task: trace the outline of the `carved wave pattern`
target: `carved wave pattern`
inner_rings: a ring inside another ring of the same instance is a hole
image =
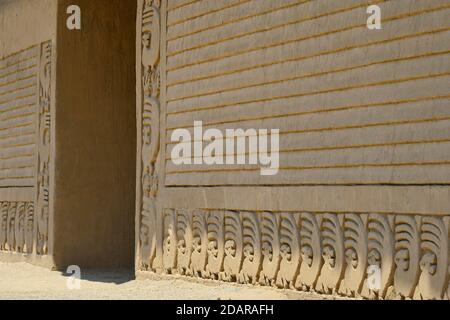
[[[1,251],[25,254],[25,253],[30,254],[33,252],[34,240],[34,202],[0,202],[0,251]]]
[[[252,212],[191,210],[183,209],[165,209],[164,214],[162,260],[164,272],[244,284],[256,284],[303,291],[370,299],[449,299],[450,293],[449,280],[450,268],[449,261],[450,217],[371,214],[333,214]]]

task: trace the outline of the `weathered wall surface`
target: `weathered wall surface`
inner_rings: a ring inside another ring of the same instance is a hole
[[[62,269],[69,265],[84,267],[132,267],[134,259],[134,253],[135,145],[135,27],[136,5],[133,1],[109,0],[84,1],[28,0],[0,1],[0,255],[0,259],[10,261],[28,261]],[[71,31],[66,27],[68,5],[80,5],[83,29]]]
[[[50,194],[51,184],[50,177],[51,131],[51,114],[54,109],[54,97],[55,81],[54,74],[56,23],[56,2],[49,0],[42,1],[20,0],[18,1],[1,1],[0,6],[0,147],[0,199],[1,203],[0,218],[1,223],[0,236],[0,257],[9,260],[25,260],[47,265],[51,265],[51,260],[46,258],[52,254],[52,239],[50,231],[52,227]]]
[[[449,50],[450,7],[446,0],[417,1],[413,0],[380,1],[220,0],[140,0],[138,4],[137,41],[138,131],[137,258],[138,270],[185,274],[191,276],[274,286],[371,298],[449,298],[450,175]],[[274,176],[261,176],[257,166],[174,165],[171,159],[173,129],[192,129],[194,121],[203,121],[204,128],[231,129],[235,128],[280,129],[280,172]],[[382,30],[368,30],[366,9],[371,4],[379,4],[382,14]],[[380,286],[370,287],[367,270],[370,265],[380,269]]]
[[[56,23],[57,1],[51,0],[43,0],[39,1],[31,0],[2,0],[0,3],[0,51],[3,57],[14,54],[29,47],[55,38],[56,34]],[[20,33],[20,37],[16,36]]]
[[[368,1],[251,1],[238,5],[240,1],[202,1],[169,10],[166,44],[167,48],[167,136],[176,128],[192,128],[194,120],[203,120],[203,128],[280,128],[280,172],[274,177],[261,177],[256,167],[233,167],[225,169],[221,166],[176,166],[169,160],[166,164],[166,185],[295,184],[422,184],[450,182],[450,159],[448,91],[450,65],[448,57],[449,22],[450,10],[446,1],[378,1],[383,15],[383,27],[381,31],[370,32],[366,27]],[[168,143],[166,157],[170,160],[172,146]]]
[[[58,82],[57,101],[60,108],[56,115],[56,143],[55,204],[55,263],[61,267],[74,264],[84,267],[131,267],[134,261],[133,250],[134,246],[135,150],[136,131],[135,126],[135,29],[136,5],[133,1],[113,0],[87,0],[67,1],[59,1],[58,30]],[[82,13],[82,27],[80,31],[71,31],[66,28],[66,8],[70,5],[79,5]]]

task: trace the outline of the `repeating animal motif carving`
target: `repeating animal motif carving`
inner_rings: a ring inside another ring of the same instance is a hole
[[[300,245],[300,241],[298,229],[298,216],[290,213],[282,213],[280,216],[280,252],[281,258],[279,271],[277,275],[277,279],[276,283],[279,288],[289,288],[294,289],[294,283],[297,277],[301,260]]]
[[[243,231],[240,214],[235,212],[226,212],[224,216],[224,234],[225,238],[224,247],[224,258],[223,271],[220,275],[221,280],[228,281],[236,281],[241,269],[243,258],[243,237],[242,233]]]
[[[336,293],[339,286],[344,275],[345,267],[344,240],[344,236],[342,230],[341,223],[337,215],[331,214],[324,214],[321,219],[321,227],[322,248],[323,264],[319,278],[316,287],[316,291],[323,293]]]
[[[34,235],[34,217],[31,218],[31,227],[29,230],[26,225],[27,221],[27,208],[33,206],[33,203],[19,202],[13,202],[3,201],[0,206],[0,251],[4,251],[20,253],[32,253],[33,248],[32,244]],[[26,239],[30,239],[30,245],[26,246]]]
[[[276,285],[276,278],[280,265],[281,255],[280,250],[279,227],[279,220],[278,215],[268,212],[263,212],[261,219],[261,225],[262,249],[263,259],[262,270],[260,274],[260,284],[274,286]]]
[[[366,279],[363,289],[362,296],[369,299],[385,298],[387,291],[393,282],[394,271],[395,267],[394,262],[394,235],[392,229],[392,222],[385,216],[378,214],[370,214],[368,220],[368,264],[369,268],[373,268],[373,272],[379,269],[379,274],[371,274],[371,276]]]
[[[208,238],[207,234],[206,213],[198,210],[194,212],[192,218],[192,236],[193,240],[191,261],[189,274],[196,277],[200,277],[204,274],[207,260]]]
[[[223,263],[225,254],[224,245],[224,216],[222,212],[218,211],[213,211],[208,214],[207,221],[207,235],[208,239],[207,250],[207,264],[205,270],[204,277],[217,280],[220,274],[223,270]]]
[[[158,192],[158,164],[160,145],[160,105],[159,101],[160,89],[159,65],[160,53],[160,0],[144,0],[142,10],[142,50],[141,54],[142,72],[142,92],[143,96],[142,111],[142,131],[141,162],[142,169],[141,178],[140,229],[139,231],[140,247],[140,267],[145,270],[154,270],[153,266],[156,255],[156,218],[159,209],[157,200]]]
[[[423,217],[420,228],[421,230],[421,247],[422,255],[420,261],[420,265],[421,273],[418,285],[415,292],[414,299],[442,299],[444,295],[444,291],[448,282],[449,250],[449,218],[427,217]]]
[[[29,254],[33,253],[34,237],[34,223],[35,219],[34,214],[34,203],[31,202],[26,204],[25,223],[25,252]]]
[[[7,244],[6,249],[10,251],[14,251],[15,249],[15,226],[17,207],[17,203],[13,202],[11,202],[8,210],[7,227]]]
[[[346,262],[346,266],[344,278],[341,284],[339,292],[344,295],[353,296],[359,296],[361,291],[367,268],[367,251],[368,253],[366,226],[364,221],[366,217],[365,215],[346,214],[344,218],[344,243]]]
[[[295,287],[304,291],[314,291],[323,262],[322,257],[322,249],[321,244],[320,229],[315,215],[308,213],[302,213],[300,220],[300,241],[301,263],[299,274],[295,283]]]
[[[394,286],[389,289],[388,296],[391,298],[412,298],[420,273],[419,265],[420,243],[420,236],[418,226],[415,217],[400,215],[395,217],[395,260],[396,268],[394,276]]]
[[[191,218],[189,212],[186,210],[177,210],[176,214],[177,228],[177,270],[179,274],[183,275],[187,273],[190,267],[191,256],[193,243],[192,241]]]
[[[24,202],[20,202],[17,206],[15,226],[15,240],[16,252],[22,253],[24,249],[25,243],[25,219],[26,203]]]
[[[364,214],[263,213],[226,211],[219,210],[213,211],[177,209],[165,209],[163,217],[163,263],[165,272],[210,279],[250,284],[260,284],[328,294],[337,294],[374,299],[410,298],[425,299],[448,299],[450,222],[450,217],[420,217],[402,215]],[[377,274],[370,273],[372,268],[377,270]],[[8,213],[9,203],[4,210]]]
[[[173,273],[175,271],[177,260],[177,242],[176,221],[175,210],[171,209],[167,209],[164,213],[163,226],[163,261],[163,265],[165,272],[169,273]]]
[[[1,203],[0,214],[0,250],[6,250],[6,246],[8,237],[8,211],[10,203],[8,202],[3,202]]]
[[[262,258],[261,245],[261,234],[260,234],[258,218],[256,214],[251,212],[242,212],[243,244],[243,255],[244,259],[238,281],[241,283],[253,284],[257,283],[259,274],[261,270],[261,262]]]

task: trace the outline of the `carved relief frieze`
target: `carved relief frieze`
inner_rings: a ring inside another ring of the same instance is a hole
[[[220,272],[223,272],[223,264],[225,256],[224,237],[224,212],[218,211],[208,212],[207,221],[207,262],[204,274],[202,275],[206,278],[209,278],[215,280],[219,279]]]
[[[252,212],[244,212],[241,214],[242,220],[242,235],[243,257],[242,268],[238,278],[238,283],[257,284],[258,280],[258,277],[262,267],[262,263],[261,232],[259,226],[259,222],[257,214]]]
[[[164,236],[163,248],[165,272],[216,280],[272,286],[303,291],[370,299],[448,299],[450,217],[351,213],[345,214],[323,213],[286,213],[212,210],[164,209],[162,232]]]
[[[281,258],[279,270],[277,276],[276,285],[281,288],[289,288],[294,289],[294,285],[298,274],[301,262],[300,241],[300,235],[298,231],[298,214],[285,213],[281,213],[280,218],[280,252]]]
[[[395,267],[394,260],[394,243],[395,245],[394,234],[392,228],[394,216],[387,217],[380,214],[370,214],[368,218],[368,225],[367,230],[368,234],[368,262],[369,268],[372,268],[374,273],[378,267],[380,271],[379,286],[375,286],[374,283],[370,283],[371,279],[370,277],[366,278],[361,296],[373,299],[387,296],[386,295],[387,291],[393,282],[394,272]]]
[[[301,263],[300,270],[295,285],[296,288],[304,291],[313,291],[315,287],[321,269],[323,264],[320,227],[315,215],[308,213],[302,213],[300,219],[299,225],[300,233],[300,241]]]
[[[341,223],[341,220],[339,216],[334,214],[324,214],[321,218],[320,228],[322,241],[322,248],[323,264],[316,287],[317,292],[322,293],[336,293],[337,289],[338,289],[344,274],[345,268],[344,243],[344,236]]]
[[[37,140],[38,154],[37,153],[36,209],[35,221],[36,227],[36,253],[40,255],[46,255],[48,252],[49,230],[50,184],[50,177],[49,173],[50,169],[51,133],[51,84],[52,62],[52,44],[50,40],[41,44],[40,51],[39,74],[39,79],[38,122]]]
[[[27,226],[27,215],[30,208],[33,208],[33,202],[13,202],[5,201],[0,203],[0,251],[14,253],[32,253],[33,247],[33,227],[34,219],[31,220],[31,227]]]
[[[359,296],[361,292],[363,283],[367,269],[367,255],[368,249],[367,240],[366,219],[366,215],[346,214],[344,217],[344,243],[346,264],[345,275],[340,287],[339,293],[343,295],[352,296]]]
[[[441,299],[443,295],[449,280],[448,276],[449,258],[449,217],[441,219],[436,217],[423,217],[421,222],[420,231],[421,254],[420,263],[420,276],[418,284],[415,290],[414,299]]]
[[[159,0],[144,0],[140,9],[142,13],[141,30],[141,85],[142,103],[140,107],[142,135],[139,157],[141,161],[141,174],[139,209],[139,252],[138,256],[140,267],[149,270],[154,270],[153,262],[156,256],[156,223],[158,207],[157,199],[159,182],[157,165],[160,148],[160,65],[160,10],[161,4]],[[175,232],[174,237],[176,238],[176,228],[174,224],[171,231]],[[177,243],[171,243],[169,248]]]
[[[263,256],[262,269],[259,278],[259,284],[266,285],[275,286],[276,282],[277,272],[279,269],[281,257],[279,229],[279,222],[280,220],[277,214],[268,212],[264,212],[261,215],[260,229],[261,227],[261,251]]]
[[[240,213],[229,211],[231,212],[225,212],[224,223],[224,254],[225,254],[223,266],[223,271],[220,277],[222,281],[237,281],[242,266],[243,258],[243,229]]]

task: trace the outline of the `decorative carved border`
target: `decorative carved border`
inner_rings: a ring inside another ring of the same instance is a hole
[[[36,195],[36,217],[35,221],[36,243],[35,253],[39,255],[48,255],[49,227],[50,197],[50,167],[51,135],[51,85],[52,63],[52,42],[48,41],[41,44],[40,51],[39,74],[39,95],[37,121],[38,121],[37,136],[37,144],[38,150],[37,154]]]
[[[285,213],[211,210],[164,209],[163,214],[162,234],[163,272],[201,278],[278,287],[304,291],[372,299],[450,299],[449,279],[450,267],[449,261],[450,217],[376,214],[290,213]],[[379,271],[377,290],[369,284],[370,274],[375,266]]]
[[[158,205],[159,167],[160,139],[160,46],[161,24],[161,0],[145,0],[140,3],[141,9],[140,34],[141,38],[140,53],[140,68],[138,72],[141,91],[141,98],[139,108],[141,135],[140,139],[141,145],[138,154],[140,161],[138,176],[142,179],[138,183],[138,224],[139,228],[138,255],[138,264],[145,269],[150,269],[156,256],[156,229]]]

